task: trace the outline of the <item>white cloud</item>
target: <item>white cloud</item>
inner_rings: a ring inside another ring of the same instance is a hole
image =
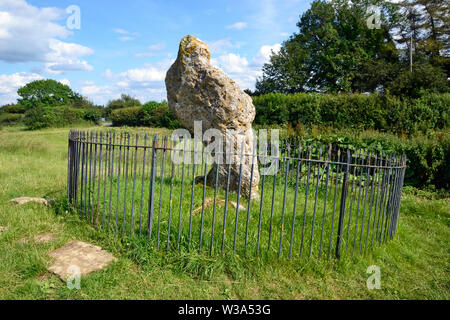
[[[137,36],[141,35],[137,32],[130,32],[126,30],[119,28],[114,28],[113,31],[118,34],[123,36],[119,37],[118,36],[118,40],[123,42],[130,41],[134,40],[136,36]]]
[[[123,29],[118,28],[116,28],[112,30],[115,31],[113,32],[120,34],[129,34],[129,32]]]
[[[34,73],[28,73],[22,72],[20,73],[16,73],[8,75],[4,74],[0,75],[0,105],[11,103],[15,103],[18,97],[17,90],[21,87],[32,81],[44,79],[41,75]]]
[[[231,25],[226,26],[227,29],[231,29],[240,30],[247,28],[247,23],[245,22],[239,22],[235,23]]]
[[[118,40],[123,42],[135,40],[134,39],[133,37],[126,36],[122,36],[124,37],[119,37]]]
[[[8,63],[25,62],[43,62],[45,67],[44,71],[54,74],[58,74],[70,70],[92,70],[92,67],[85,61],[81,60],[81,57],[92,53],[92,49],[73,43],[64,42],[56,38],[64,39],[73,33],[65,28],[66,27],[55,22],[62,19],[67,15],[65,10],[57,8],[39,8],[29,5],[25,0],[0,0],[0,60]]]
[[[160,43],[153,44],[147,47],[150,51],[139,53],[135,54],[136,57],[143,57],[158,56],[164,54],[160,51],[164,49],[165,49],[166,45],[164,42],[160,42]]]
[[[148,49],[153,50],[163,50],[166,46],[167,45],[163,42],[159,42],[161,43],[158,43],[148,46]]]
[[[254,61],[257,65],[262,66],[269,61],[273,51],[274,54],[278,53],[281,48],[281,44],[275,44],[273,45],[265,45],[260,48],[254,59]]]
[[[70,80],[64,78],[64,79],[57,80],[59,81],[59,82],[70,87],[71,83]]]
[[[238,54],[230,53],[224,54],[212,59],[211,63],[221,69],[229,75],[231,79],[236,81],[242,89],[248,88],[253,89],[257,79],[262,75],[262,66],[269,61],[272,51],[276,53],[280,50],[281,46],[280,44],[276,44],[272,45],[265,45],[260,48],[257,53],[250,62],[244,57],[242,57]]]
[[[206,42],[208,45],[210,49],[211,53],[216,54],[225,53],[230,49],[235,49],[239,48],[246,43],[242,42],[232,42],[230,38],[225,38],[219,40],[210,42]]]

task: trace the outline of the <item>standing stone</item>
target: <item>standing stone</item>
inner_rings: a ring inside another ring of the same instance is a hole
[[[255,116],[255,110],[251,97],[241,90],[237,83],[228,77],[224,72],[210,64],[210,52],[207,45],[195,37],[188,35],[181,40],[177,59],[167,72],[165,82],[167,90],[169,109],[190,133],[194,134],[194,121],[202,121],[202,133],[211,128],[219,130],[223,135],[224,163],[228,156],[233,158],[230,174],[230,191],[237,191],[238,187],[240,166],[240,156],[235,153],[240,153],[243,141],[243,154],[248,156],[243,157],[241,188],[241,194],[246,197],[250,197],[250,187],[252,158],[254,162],[254,166],[251,193],[252,198],[258,198],[258,186],[260,178],[258,170],[257,158],[252,156],[256,146],[254,133],[251,126]],[[222,187],[226,187],[228,168],[228,164],[219,164],[219,179],[218,184]],[[215,186],[216,168],[215,163],[207,176],[207,183],[211,186]],[[226,140],[232,141],[234,151],[231,155],[227,155]]]

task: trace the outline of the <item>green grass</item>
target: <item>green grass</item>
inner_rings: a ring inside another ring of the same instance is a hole
[[[286,219],[282,259],[276,258],[280,233],[280,214],[283,197],[282,180],[276,187],[274,225],[278,226],[272,237],[272,253],[259,256],[248,254],[246,258],[242,252],[232,253],[235,211],[229,206],[226,249],[224,256],[218,252],[208,255],[212,207],[205,210],[204,252],[188,251],[184,244],[180,251],[156,249],[155,241],[148,243],[146,236],[120,237],[111,232],[98,231],[79,215],[68,212],[64,199],[67,177],[67,129],[49,129],[38,131],[24,131],[19,128],[5,127],[0,133],[0,226],[8,227],[8,231],[0,233],[0,298],[5,299],[318,299],[449,299],[449,238],[449,199],[437,199],[407,187],[403,195],[398,232],[394,239],[381,246],[375,246],[362,255],[347,255],[338,261],[334,259],[317,261],[323,203],[317,209],[315,238],[311,258],[298,258],[299,241],[294,242],[295,259],[285,259],[291,223]],[[50,263],[49,252],[71,240],[80,240],[99,245],[113,254],[119,259],[104,271],[96,272],[82,279],[81,290],[69,290],[65,284],[45,269]],[[28,204],[20,207],[7,203],[9,199],[21,196],[34,196],[59,199],[51,209],[37,204]],[[177,177],[173,185],[173,200],[171,245],[177,243],[180,183]],[[170,185],[170,179],[163,180],[163,195],[160,238],[166,241]],[[381,270],[381,290],[367,290],[367,268],[371,265],[378,265]],[[22,240],[42,233],[52,233],[57,236],[51,243],[42,244]],[[267,228],[272,186],[269,178],[266,187],[263,227]],[[187,178],[184,186],[183,219],[188,219],[191,184]],[[223,213],[223,206],[217,210],[215,247],[220,248]],[[193,217],[192,241],[193,247],[198,245],[201,212]],[[242,248],[245,231],[246,213],[242,211],[239,218],[238,248]],[[119,190],[119,207],[131,204],[132,181],[127,182],[127,200],[123,199],[123,189]],[[194,210],[201,205],[202,185],[195,186]],[[250,225],[254,226],[259,214],[259,204],[252,203]],[[253,251],[257,235],[255,227],[249,230],[249,252]],[[291,217],[293,192],[287,192],[287,211]],[[189,221],[182,220],[182,235],[188,234]],[[303,214],[304,196],[299,195],[299,215]],[[309,222],[305,237],[307,254],[311,226]],[[159,184],[157,184],[155,214],[159,211]],[[136,192],[135,213],[139,213],[140,192]],[[311,208],[314,198],[309,198],[307,222],[311,220]],[[267,250],[268,234],[263,233],[260,238]],[[122,229],[123,210],[118,218],[118,231]],[[330,231],[325,229],[324,237],[327,246]],[[296,232],[301,231],[301,219],[297,219]],[[128,231],[131,227],[128,213],[125,222]],[[207,188],[207,197],[211,197],[213,190]],[[153,239],[156,234],[157,219],[155,220]],[[136,191],[142,186],[137,183]],[[143,129],[132,129],[137,132]]]

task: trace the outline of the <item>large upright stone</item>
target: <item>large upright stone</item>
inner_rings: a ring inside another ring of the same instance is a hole
[[[228,77],[224,72],[210,64],[210,52],[207,45],[195,37],[188,35],[181,40],[177,59],[168,71],[165,79],[169,108],[178,120],[193,134],[194,130],[194,121],[202,121],[202,133],[211,128],[218,129],[223,135],[223,150],[226,154],[226,140],[232,141],[235,152],[224,156],[224,162],[227,157],[233,157],[230,174],[230,191],[236,191],[238,187],[241,156],[239,156],[243,140],[243,154],[252,156],[255,145],[254,134],[251,126],[255,116],[255,110],[251,97],[241,90],[237,83]],[[250,193],[250,187],[252,160],[254,160],[254,166],[251,193],[252,198],[258,197],[258,185],[260,179],[256,157],[246,156],[243,159],[241,187],[241,195],[248,197]],[[219,164],[219,185],[225,187],[227,182],[228,164]],[[216,165],[214,165],[208,174],[207,181],[209,185],[215,185]]]

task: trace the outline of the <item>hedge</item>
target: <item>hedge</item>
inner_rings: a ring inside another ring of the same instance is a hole
[[[295,137],[296,138],[305,141],[320,141],[324,143],[335,143],[343,147],[348,147],[354,149],[361,149],[388,153],[403,154],[407,155],[407,169],[405,175],[405,184],[420,188],[427,187],[450,190],[450,131],[448,130],[430,132],[426,134],[419,133],[406,138],[399,137],[393,134],[387,133],[383,133],[372,130],[366,130],[338,129],[312,126],[314,127],[306,129],[301,127],[296,130],[288,127],[281,136],[283,140]]]
[[[157,103],[155,104],[146,104],[142,106],[119,109],[113,110],[111,114],[112,126],[136,126],[159,127],[164,127],[169,129],[173,129],[181,127],[181,124],[174,118],[169,109],[167,104]]]
[[[1,113],[0,116],[0,125],[9,125],[19,123],[22,119],[23,115],[22,114],[12,113]]]
[[[373,129],[392,132],[399,134],[411,134],[436,129],[441,129],[449,127],[450,115],[450,94],[429,94],[417,99],[402,99],[387,95],[383,96],[374,94],[368,95],[364,94],[338,95],[315,93],[299,93],[287,95],[280,93],[271,93],[252,97],[256,110],[255,124],[265,125],[290,123],[294,124],[301,123],[308,126],[315,125],[323,125],[338,128]]]
[[[61,127],[76,123],[88,121],[90,122],[99,123],[101,115],[100,111],[96,109],[81,109],[64,106],[60,107],[44,107],[38,106],[29,110],[25,113],[24,122],[28,129],[32,130],[50,127]]]

